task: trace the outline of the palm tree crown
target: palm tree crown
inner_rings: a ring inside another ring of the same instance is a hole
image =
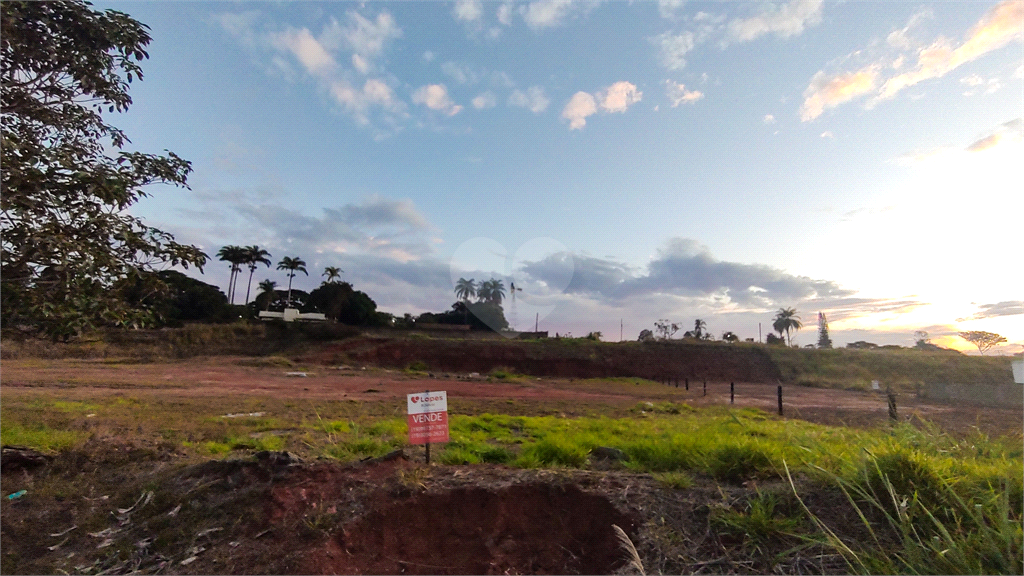
[[[326,276],[327,278],[326,282],[330,283],[336,278],[340,278],[344,270],[342,270],[338,267],[332,266],[327,266],[322,276]]]
[[[471,279],[460,278],[456,283],[454,291],[457,297],[458,298],[463,301],[468,301],[469,298],[476,296],[477,292],[477,286],[475,280]]]
[[[505,295],[505,289],[502,281],[498,280],[492,279],[482,282],[477,292],[477,295],[480,301],[496,303],[500,305]]]
[[[263,264],[269,268],[271,262],[269,258],[271,254],[258,246],[248,246],[242,249],[244,257],[243,263],[248,265],[250,273],[246,294],[245,304],[249,302],[251,283],[254,272],[259,264]]]
[[[695,321],[693,334],[696,339],[700,339],[704,336],[704,332],[707,328],[707,325],[705,321],[701,319],[696,319]]]
[[[290,307],[290,300],[292,280],[299,270],[308,276],[308,273],[305,267],[306,263],[298,257],[293,258],[285,256],[278,264],[276,269],[281,270],[289,270],[288,278],[289,277],[287,302]]]
[[[795,308],[781,308],[777,313],[774,319],[773,326],[774,330],[780,334],[780,338],[785,333],[790,346],[791,344],[790,329],[799,330],[803,326]]]

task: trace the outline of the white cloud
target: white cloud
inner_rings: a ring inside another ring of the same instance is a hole
[[[435,54],[431,51],[424,51],[421,57],[425,62],[430,62],[434,60],[435,58]]]
[[[670,19],[676,19],[676,14],[685,4],[687,0],[658,0],[658,4],[659,14],[661,18]]]
[[[461,65],[448,61],[441,65],[441,72],[450,77],[460,84],[474,84],[479,81],[479,74],[466,65]]]
[[[479,20],[482,15],[482,6],[479,0],[458,0],[455,4],[452,11],[455,18],[460,21],[473,22]]]
[[[873,102],[892,98],[902,90],[928,79],[941,77],[963,64],[974,60],[987,53],[1002,47],[1022,36],[1021,22],[1024,22],[1024,3],[1019,0],[1005,0],[988,11],[969,32],[966,40],[955,49],[947,39],[940,37],[930,45],[919,50],[917,56],[917,66],[912,70],[889,79],[883,84],[877,97]]]
[[[283,32],[272,35],[271,40],[275,46],[292,54],[306,69],[310,74],[318,76],[326,74],[332,71],[336,65],[334,58],[328,53],[318,40],[314,38],[308,29],[304,28],[298,30],[290,28]]]
[[[505,3],[500,5],[497,11],[496,15],[498,20],[502,25],[506,26],[510,26],[512,23],[512,8],[511,4]]]
[[[358,124],[363,125],[369,124],[368,113],[373,106],[401,115],[405,113],[406,105],[395,98],[392,89],[381,79],[368,79],[361,88],[356,88],[343,79],[338,79],[331,82],[328,89],[332,97],[348,112],[352,115]]]
[[[531,86],[524,92],[518,89],[513,91],[508,99],[508,105],[513,106],[526,108],[535,113],[543,112],[548,106],[550,101],[546,96],[541,86]]]
[[[572,0],[538,0],[520,8],[520,12],[524,20],[531,28],[538,29],[557,26],[561,24],[564,18],[570,13],[573,4]]]
[[[878,73],[876,66],[871,65],[855,72],[843,73],[830,76],[821,70],[813,76],[808,87],[803,94],[805,100],[800,110],[802,121],[810,121],[821,115],[826,108],[833,108],[843,103],[874,90]]]
[[[686,89],[685,85],[680,83],[676,83],[670,80],[666,80],[666,93],[669,99],[672,103],[672,107],[676,107],[682,104],[691,104],[696,102],[703,98],[704,94],[700,91],[696,90],[691,91]]]
[[[776,123],[776,120],[773,114],[766,114],[763,119],[764,124],[772,124]]]
[[[674,35],[667,32],[654,37],[651,40],[658,48],[660,52],[660,60],[662,65],[669,70],[679,70],[686,66],[685,55],[695,47],[695,38],[692,32],[687,31],[677,35]]]
[[[480,110],[494,107],[496,104],[496,97],[492,92],[486,91],[473,98],[471,102],[475,109]]]
[[[976,74],[961,78],[959,82],[968,86],[977,86],[983,84],[984,80]]]
[[[321,37],[321,42],[330,49],[346,48],[366,58],[372,58],[380,54],[389,42],[402,36],[402,30],[397,25],[393,17],[386,11],[380,12],[375,19],[369,19],[354,11],[348,11],[347,16],[347,23],[343,26],[336,20],[332,20],[331,25],[326,27]]]
[[[625,112],[629,106],[640,101],[642,97],[642,92],[637,90],[636,86],[631,83],[624,81],[620,81],[597,93],[596,97],[596,101],[601,108],[607,112]]]
[[[834,139],[834,134],[830,131],[823,131],[820,136],[821,138]]]
[[[358,54],[352,54],[352,64],[355,69],[361,73],[366,74],[369,70],[369,63],[363,57]]]
[[[762,12],[755,16],[744,19],[734,19],[728,24],[729,34],[732,39],[741,42],[751,41],[765,34],[774,33],[779,37],[784,38],[801,34],[805,28],[821,22],[822,0],[792,0],[784,5],[768,4],[763,4]]]
[[[594,97],[589,93],[580,91],[573,96],[562,111],[562,118],[570,121],[570,130],[581,129],[587,124],[585,118],[598,112]]]
[[[456,105],[449,97],[446,86],[442,84],[423,85],[412,94],[412,102],[423,105],[432,110],[441,112],[449,116],[453,116],[462,110],[462,106]]]

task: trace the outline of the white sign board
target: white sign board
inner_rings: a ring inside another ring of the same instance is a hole
[[[425,392],[410,394],[407,395],[407,400],[408,414],[413,414],[443,411],[447,412],[447,398],[446,391],[435,391],[433,392]]]

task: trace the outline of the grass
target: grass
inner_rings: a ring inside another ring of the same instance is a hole
[[[743,494],[709,506],[707,524],[729,550],[759,558],[770,567],[781,547],[826,546],[847,560],[849,570],[857,572],[1020,572],[1024,456],[1020,437],[992,438],[978,432],[959,439],[932,426],[903,424],[874,429],[835,427],[782,419],[755,409],[693,408],[681,403],[640,403],[623,418],[451,414],[449,444],[436,446],[435,461],[450,465],[492,463],[524,468],[591,468],[591,451],[602,446],[623,451],[625,458],[614,466],[650,475],[671,490],[704,490],[717,484],[725,494]],[[378,456],[409,445],[401,401],[365,403],[338,401],[312,403],[268,398],[215,398],[165,400],[119,394],[102,402],[76,396],[43,397],[33,393],[5,391],[0,409],[0,444],[23,445],[49,452],[90,449],[116,442],[170,451],[196,461],[242,455],[264,450],[289,450],[307,459],[324,458],[346,461]],[[780,492],[776,487],[795,477],[801,490],[836,495],[830,504],[804,503],[795,492]],[[408,478],[409,485],[422,484],[422,479]],[[262,416],[225,416],[258,413]]]

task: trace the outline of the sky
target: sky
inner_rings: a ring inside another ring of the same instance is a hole
[[[293,286],[310,291],[328,265],[343,268],[343,278],[395,315],[449,309],[455,280],[496,278],[522,289],[504,308],[515,327],[581,335],[600,330],[606,340],[629,339],[663,318],[689,329],[699,317],[716,336],[729,330],[746,339],[767,336],[777,309],[795,307],[804,323],[793,343],[815,344],[819,311],[827,315],[832,341],[911,345],[921,329],[938,345],[971,350],[956,332],[985,329],[1009,339],[998,351],[1015,354],[1024,348],[1024,261],[1020,249],[1024,217],[1024,2],[779,2],[593,1],[469,2],[96,2],[96,8],[122,10],[152,28],[143,82],[132,83],[132,108],[108,119],[128,134],[135,150],[157,153],[168,149],[193,162],[188,189],[156,185],[131,213],[212,255],[224,245],[260,245],[274,257],[302,257],[310,274],[296,277]],[[227,288],[229,265],[213,258],[197,278]],[[287,276],[273,267],[257,269],[253,284],[267,278],[286,286]]]

